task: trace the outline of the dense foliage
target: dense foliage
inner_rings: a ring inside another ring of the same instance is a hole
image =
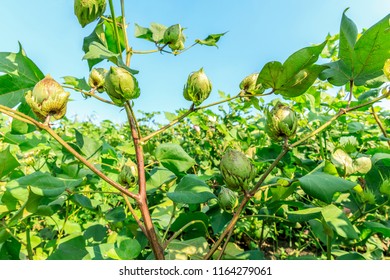
[[[328,37],[324,43],[299,50],[282,63],[275,61],[267,63],[250,83],[243,85],[237,96],[220,92],[221,102],[204,105],[211,86],[207,80],[201,98],[196,99],[190,109],[164,113],[169,125],[156,122],[158,112],[140,112],[136,119],[128,99],[137,98],[122,96],[119,84],[130,81],[117,77],[110,81],[116,100],[102,100],[109,106],[124,106],[130,123],[116,124],[107,120],[98,124],[67,119],[52,122],[51,115],[38,119],[23,97],[45,76],[25,54],[22,47],[18,53],[0,53],[0,113],[0,242],[0,259],[158,259],[159,246],[166,259],[390,259],[390,140],[389,136],[390,112],[381,107],[380,100],[390,97],[389,84],[383,68],[390,55],[389,15],[359,35],[355,24],[343,13],[340,34]],[[94,33],[84,39],[86,58],[91,68],[106,58],[131,77],[131,94],[137,73],[122,58],[121,52],[127,49],[122,16],[116,22],[106,17],[100,19]],[[226,175],[221,175],[220,162],[228,149],[239,150],[249,159],[255,170],[255,178],[249,177],[249,185],[227,193]],[[154,42],[158,51],[166,51],[176,55],[185,50],[181,25],[171,26],[168,36],[154,25],[150,28],[136,26],[136,37]],[[297,117],[287,134],[269,135],[269,111],[280,102],[287,104]],[[67,76],[62,85],[88,97],[102,99],[88,80]],[[213,34],[202,40],[197,40],[195,44],[215,45],[223,34]],[[191,88],[191,99],[196,97],[196,86]],[[81,25],[90,24],[93,20],[83,18]],[[148,212],[151,216],[152,229],[148,228]],[[263,96],[272,96],[272,101],[266,102]],[[98,32],[105,32],[104,43]],[[325,63],[315,64],[320,57]],[[150,229],[157,236],[155,242]]]

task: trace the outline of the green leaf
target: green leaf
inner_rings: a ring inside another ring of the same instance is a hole
[[[281,77],[282,79],[277,83],[278,87],[282,87],[285,83],[294,78],[294,76],[301,72],[301,71],[310,67],[317,61],[319,56],[326,45],[326,41],[321,44],[304,48],[303,48],[290,55],[284,63],[283,66],[283,72]]]
[[[176,240],[172,240],[169,244],[167,248],[166,259],[169,260],[187,260],[188,258],[192,259],[196,259],[200,260],[207,253],[208,249],[208,245],[207,240],[203,237],[200,237],[192,239],[183,241]]]
[[[136,38],[145,39],[153,42],[153,35],[152,31],[148,28],[143,27],[135,23],[135,28],[134,35]]]
[[[93,42],[105,44],[105,38],[103,22],[101,21],[100,21],[90,35],[84,38],[83,43],[82,49],[85,53],[89,52],[89,47]],[[103,60],[104,59],[95,58],[97,59],[89,59],[88,61],[89,69],[91,70],[93,66],[97,64]]]
[[[16,194],[30,187],[31,191],[36,194],[42,196],[46,196],[53,197],[58,196],[63,193],[67,189],[71,190],[75,187],[79,185],[83,181],[80,179],[76,180],[72,179],[61,179],[53,176],[48,173],[43,173],[38,171],[33,173],[9,182],[6,187],[12,194]],[[18,197],[14,195],[14,197]]]
[[[348,18],[345,14],[348,9],[346,9],[343,14],[341,22],[340,30],[339,49],[339,57],[350,68],[353,62],[354,48],[357,39],[358,33],[357,27],[356,26],[352,20]]]
[[[324,219],[332,228],[338,235],[344,238],[354,239],[358,239],[358,235],[355,229],[343,211],[334,205],[332,204],[324,207],[323,208],[321,212]]]
[[[20,260],[20,255],[21,243],[12,237],[5,242],[1,244],[0,245],[0,260]]]
[[[115,251],[120,258],[120,259],[124,260],[128,260],[135,259],[141,252],[141,246],[137,240],[129,238],[124,238],[126,239],[121,240],[118,247],[115,247]]]
[[[89,45],[88,52],[84,55],[83,59],[90,60],[99,60],[101,61],[106,59],[116,64],[118,60],[119,54],[117,54],[111,51],[106,47],[102,44],[98,42],[93,42]]]
[[[304,192],[311,196],[327,203],[331,203],[333,196],[336,192],[345,192],[351,190],[357,184],[338,177],[333,176],[325,173],[319,172],[315,173],[309,174],[305,176],[300,178],[299,181]]]
[[[390,13],[388,15],[364,32],[355,45],[354,68],[354,82],[356,86],[363,85],[368,81],[382,75],[383,75],[383,66],[385,62],[390,56]]]
[[[106,236],[107,228],[104,226],[100,224],[95,224],[90,226],[85,230],[83,235],[85,240],[91,242],[99,242],[103,241]]]
[[[367,260],[362,254],[355,252],[350,252],[348,253],[341,254],[335,259],[338,260]],[[332,255],[335,255],[333,249],[332,251]]]
[[[0,178],[4,177],[20,165],[19,163],[15,158],[10,151],[10,147],[9,147],[2,151],[0,151]]]
[[[342,86],[349,82],[352,75],[351,70],[344,62],[343,60],[339,60],[334,62],[323,64],[329,68],[325,69],[319,76],[320,79],[324,80],[328,80],[328,82],[336,86]]]
[[[81,194],[74,194],[73,196],[72,194],[71,200],[78,205],[87,209],[91,210],[95,210],[95,209],[92,205],[91,200],[87,197]]]
[[[340,39],[339,56],[340,60],[327,64],[328,68],[319,77],[324,80],[326,79],[335,86],[341,86],[351,81],[357,86],[371,84],[378,78],[383,75],[383,66],[385,62],[390,56],[390,13],[377,23],[364,32],[356,43],[357,33],[356,26],[344,13],[342,18],[340,30]]]
[[[283,64],[277,61],[272,61],[267,63],[263,66],[263,67],[258,76],[257,83],[257,84],[261,83],[265,88],[276,88],[277,86],[277,82],[280,78],[282,74],[283,70]]]
[[[21,121],[17,119],[13,119],[11,125],[11,133],[14,134],[26,134],[32,132],[36,130],[36,128],[34,125]],[[36,119],[36,116],[31,109],[31,108],[26,102],[24,98],[23,97],[21,104],[18,106],[17,111]]]
[[[118,45],[117,43],[115,34],[113,21],[109,21],[105,20],[103,21],[104,27],[104,31],[107,49],[117,54],[122,53],[125,48],[125,40],[122,29],[120,25],[118,27],[118,32],[120,43],[120,50],[118,50]],[[116,18],[116,22],[122,22],[122,17],[120,16]]]
[[[174,191],[168,192],[167,195],[171,200],[177,203],[196,204],[206,202],[211,199],[217,197],[213,193],[209,186],[201,180],[195,175],[190,174],[183,177],[180,182],[177,186]]]
[[[390,228],[380,223],[376,222],[364,222],[363,224],[365,228],[371,229],[372,233],[378,233],[383,234],[384,237],[390,237]]]
[[[19,53],[4,52],[0,52],[0,72],[5,73],[5,75],[0,76],[0,104],[9,107],[14,107],[24,99],[24,94],[33,88],[37,82],[44,78],[44,75],[38,67],[34,63],[34,62],[27,57],[21,45],[19,44]]]
[[[124,221],[126,218],[126,214],[123,208],[124,207],[117,207],[108,211],[105,215],[106,220],[113,223],[118,222]]]
[[[222,232],[222,231],[232,218],[232,214],[227,212],[223,210],[218,207],[217,207],[206,213],[210,216],[210,221],[212,229],[214,233],[214,234],[218,234]]]
[[[165,167],[175,173],[175,174],[187,171],[191,167],[195,164],[195,160],[190,157],[183,149],[180,145],[171,143],[165,143],[158,145],[155,152],[155,156],[160,163]]]
[[[163,41],[165,31],[167,28],[166,26],[158,23],[151,23],[150,28],[151,33],[152,31],[152,40],[157,43],[159,43]]]
[[[309,67],[300,71],[289,79],[286,83],[281,85],[280,89],[275,90],[275,93],[280,94],[285,97],[296,97],[301,95],[305,93],[315,81],[318,77],[321,72],[327,68],[327,66],[321,65],[313,65]]]
[[[79,235],[71,235],[62,239],[58,247],[48,258],[48,260],[82,260],[88,253],[88,252],[85,247],[85,242],[83,237]]]
[[[64,84],[74,86],[75,88],[82,89],[82,90],[89,91],[91,88],[86,81],[85,78],[78,78],[71,76],[66,76],[62,77],[64,80]]]
[[[76,143],[82,153],[87,159],[91,159],[96,158],[100,155],[100,153],[102,146],[100,143],[93,139],[80,133],[77,129],[75,129],[75,133]]]
[[[213,46],[218,47],[216,43],[220,40],[220,38],[226,34],[228,32],[223,32],[225,33],[216,34],[212,34],[208,35],[205,39],[201,40],[202,39],[196,39],[195,42],[199,44],[209,46]]]
[[[154,167],[150,172],[147,177],[147,179],[146,184],[148,193],[154,192],[164,184],[164,183],[169,182],[175,179],[177,177],[174,173],[167,169],[163,167]]]
[[[314,207],[312,208],[308,208],[306,209],[288,212],[287,211],[288,219],[289,221],[294,222],[300,222],[307,221],[318,218],[321,218],[321,212],[322,208],[320,207]]]
[[[296,97],[306,92],[310,86],[314,83],[318,76],[327,66],[314,64],[318,59],[318,58],[326,44],[326,41],[319,45],[303,48],[294,53],[282,64],[276,61],[270,62],[265,65],[260,72],[257,81],[258,85],[260,83],[266,88],[272,88],[275,93],[280,94],[286,97]]]

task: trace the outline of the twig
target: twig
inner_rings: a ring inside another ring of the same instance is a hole
[[[381,121],[375,111],[374,107],[372,105],[371,107],[371,111],[374,118],[378,125],[384,136],[384,137],[388,138],[388,135],[385,128],[384,127]],[[387,140],[388,145],[390,148],[390,140]]]

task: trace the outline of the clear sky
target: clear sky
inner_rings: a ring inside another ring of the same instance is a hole
[[[228,32],[219,42],[219,48],[202,46],[197,46],[177,57],[165,54],[138,55],[133,57],[131,67],[140,71],[137,76],[141,89],[141,97],[135,100],[135,109],[147,112],[158,111],[174,111],[180,108],[188,108],[191,104],[182,97],[182,89],[189,73],[203,67],[213,84],[213,91],[209,99],[205,103],[219,100],[218,90],[231,94],[238,94],[238,85],[246,75],[260,71],[263,65],[269,61],[276,60],[283,61],[292,53],[303,47],[323,42],[328,33],[333,34],[338,33],[342,13],[348,6],[347,16],[353,20],[360,30],[371,26],[390,12],[389,0],[276,0],[272,1],[254,0],[235,1],[231,0],[161,0],[126,0],[126,19],[129,25],[128,31],[130,43],[135,50],[144,50],[153,49],[153,44],[133,37],[135,23],[145,27],[154,21],[168,26],[179,23],[186,28],[185,33],[189,44],[198,38],[202,39],[212,33]],[[73,0],[0,0],[0,51],[18,52],[18,40],[22,44],[27,54],[45,74],[50,74],[61,83],[63,76],[88,77],[89,71],[86,61],[82,60],[83,55],[82,46],[83,38],[91,33],[96,23],[81,27],[73,13]],[[71,92],[73,101],[68,105],[67,117],[73,117],[77,114],[81,120],[87,116],[95,115],[98,121],[108,119],[118,122],[124,121],[126,115],[117,107],[109,106],[91,99],[84,101],[76,92]],[[119,0],[114,0],[117,15],[119,15]]]

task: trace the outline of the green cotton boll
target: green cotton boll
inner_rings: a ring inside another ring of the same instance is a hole
[[[208,98],[212,90],[212,85],[210,81],[206,75],[203,70],[203,68],[195,72],[192,72],[189,76],[186,84],[183,91],[183,95],[185,99],[191,101],[197,106],[201,104],[202,102]]]
[[[255,168],[251,162],[246,156],[246,155],[239,151],[231,149],[229,149],[223,156],[220,163],[220,169],[222,176],[227,188],[234,191],[241,191],[239,190],[247,191],[249,188],[249,186],[257,174],[257,172]]]
[[[257,81],[259,73],[254,73],[250,75],[249,75],[242,80],[239,86],[239,87],[241,90],[254,95],[263,93],[265,89],[264,88],[261,83],[257,84]]]
[[[125,185],[129,187],[133,187],[137,184],[138,178],[138,168],[136,164],[132,161],[129,159],[122,167],[120,174],[118,176],[118,182],[123,185]]]
[[[221,189],[218,195],[218,202],[222,209],[229,212],[235,209],[238,205],[238,197],[237,193],[227,188],[223,187],[221,187]]]
[[[84,27],[90,23],[94,21],[101,16],[102,16],[105,11],[106,7],[106,0],[75,0],[74,3],[74,13],[76,16],[81,26]]]
[[[184,44],[185,42],[185,37],[183,31],[183,29],[180,24],[176,24],[167,28],[164,33],[164,41],[170,48],[173,52],[175,52],[181,50],[185,48]]]
[[[42,120],[46,119],[48,115],[52,116],[56,119],[61,119],[66,113],[66,108],[70,93],[65,91],[61,85],[57,82],[48,74],[46,77],[37,83],[34,87],[32,91],[28,91],[25,95],[25,99],[27,103],[30,107],[36,116]]]
[[[266,113],[266,121],[265,130],[269,137],[274,140],[279,141],[285,137],[290,138],[294,136],[296,132],[298,125],[298,120],[295,112],[290,108],[288,106],[278,102],[271,111],[266,110],[265,115]]]
[[[140,89],[137,81],[135,77],[129,72],[125,68],[111,66],[110,70],[105,77],[105,81],[104,86],[107,93],[111,99],[116,105],[121,106],[128,100],[138,98],[140,95]]]
[[[175,43],[181,39],[182,33],[182,29],[180,25],[181,24],[176,24],[167,28],[164,33],[164,41],[166,44],[170,44]]]
[[[88,80],[88,83],[90,87],[95,89],[100,93],[104,91],[105,77],[108,71],[106,69],[102,68],[95,68],[91,70]]]

